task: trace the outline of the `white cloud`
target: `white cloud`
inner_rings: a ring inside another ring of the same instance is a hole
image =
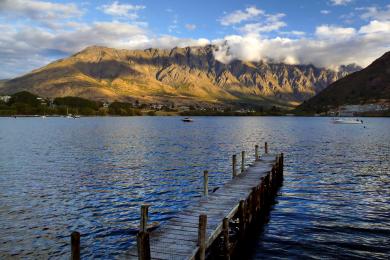
[[[390,21],[381,21],[373,20],[367,25],[361,27],[359,31],[360,33],[367,34],[377,33],[384,32],[382,33],[390,32]]]
[[[267,23],[253,23],[247,24],[239,28],[239,30],[245,34],[254,33],[256,34],[265,32],[269,32],[274,31],[286,26],[286,23],[282,21],[273,21],[275,22]]]
[[[220,47],[215,53],[215,58],[222,62],[227,63],[235,59],[254,61],[267,60],[278,62],[283,62],[293,64],[311,64],[320,67],[336,68],[341,65],[355,63],[361,66],[366,66],[384,53],[390,50],[390,24],[376,21],[363,26],[358,30],[352,28],[348,28],[326,25],[318,26],[314,36],[310,38],[302,38],[294,39],[283,37],[277,37],[271,38],[263,37],[259,34],[235,35],[229,35],[219,40],[213,41]]]
[[[47,22],[61,19],[65,19],[73,17],[77,17],[81,16],[83,12],[74,4],[68,4],[54,3],[46,1],[28,0],[0,0],[0,13],[5,16],[26,18],[42,22]]]
[[[255,7],[236,11],[223,17],[220,21],[224,26],[231,25],[237,32],[232,35],[226,35],[223,39],[187,38],[181,38],[170,35],[156,35],[149,31],[147,23],[134,20],[127,24],[123,20],[107,22],[84,22],[80,19],[68,19],[74,17],[78,17],[83,14],[76,5],[53,3],[41,1],[28,1],[16,0],[11,2],[16,4],[12,7],[9,0],[0,0],[0,12],[5,18],[14,17],[19,19],[9,19],[8,23],[0,24],[0,59],[2,67],[7,69],[0,70],[0,78],[19,75],[27,71],[44,65],[54,59],[66,56],[91,45],[100,45],[124,49],[167,48],[193,46],[203,46],[211,43],[216,44],[219,48],[215,53],[216,59],[226,63],[234,59],[239,59],[251,61],[268,60],[293,64],[314,64],[315,66],[335,68],[339,65],[353,63],[363,66],[367,65],[385,52],[390,50],[390,19],[388,15],[390,11],[390,6],[381,9],[372,7],[361,9],[363,19],[367,19],[364,25],[354,28],[335,25],[321,25],[316,27],[314,33],[306,36],[304,32],[298,31],[281,31],[282,28],[287,28],[287,24],[283,21],[284,14],[269,14]],[[142,6],[127,5],[114,2],[105,9],[115,6],[110,12],[124,18],[137,18],[132,13],[142,10]],[[172,13],[171,30],[178,33],[178,16]],[[184,26],[189,30],[197,28],[192,23]],[[271,36],[267,32],[275,31],[279,37]],[[51,24],[50,29],[40,24]],[[38,21],[39,26],[35,23],[30,23],[30,20]],[[117,6],[128,6],[123,9]],[[62,26],[52,26],[58,24]]]
[[[326,15],[330,14],[332,12],[329,10],[321,10],[320,13]]]
[[[390,5],[387,5],[385,8],[381,9],[380,9],[377,7],[373,6],[369,7],[357,8],[358,11],[363,11],[362,15],[361,13],[361,18],[368,20],[369,19],[373,19],[382,21],[385,20],[390,20]]]
[[[259,16],[260,15],[264,14],[264,11],[255,7],[256,6],[254,6],[246,8],[243,12],[242,10],[237,10],[224,16],[219,20],[221,24],[221,25],[226,26],[232,25],[240,23],[244,21],[247,21],[254,18]]]
[[[350,27],[346,28],[347,27],[341,27],[325,25],[321,25],[316,28],[315,35],[320,38],[326,38],[335,41],[352,37],[356,34],[356,30],[354,28]]]
[[[205,38],[194,39],[190,38],[181,38],[173,36],[167,35],[163,35],[165,36],[155,37],[150,39],[145,47],[147,48],[151,47],[156,48],[162,48],[167,49],[177,47],[198,46],[204,46],[208,44],[210,44],[210,40],[209,40]]]
[[[331,4],[334,5],[345,5],[353,1],[351,0],[330,0]]]
[[[136,20],[138,17],[138,11],[146,8],[144,7],[146,6],[141,5],[121,4],[116,1],[111,4],[99,6],[98,9],[102,10],[105,13],[112,16],[116,17],[121,18],[121,17],[126,18],[133,20]]]
[[[197,39],[187,38],[180,38],[168,35],[160,36],[151,34],[146,28],[132,24],[115,21],[111,22],[96,22],[91,24],[79,23],[73,24],[65,30],[48,31],[44,29],[27,25],[17,27],[10,25],[0,25],[0,58],[2,66],[7,67],[7,70],[0,70],[0,78],[7,78],[19,75],[42,66],[55,59],[72,54],[92,45],[98,45],[116,48],[125,49],[166,48],[193,46],[203,46],[211,42],[207,39],[201,38]]]
[[[185,27],[188,28],[186,29],[191,31],[196,29],[196,25],[194,24],[186,24]]]
[[[255,34],[269,32],[278,30],[283,27],[288,25],[282,20],[286,15],[283,13],[269,14],[264,11],[253,6],[245,9],[245,11],[237,10],[232,13],[226,15],[220,19],[220,23],[225,26],[239,24],[245,22],[249,22],[245,24],[238,27],[232,27],[235,29],[244,34],[253,33]]]
[[[292,31],[282,31],[278,33],[281,35],[287,35],[294,36],[298,36],[302,37],[302,36],[306,35],[306,33],[302,31],[298,31],[294,30]]]

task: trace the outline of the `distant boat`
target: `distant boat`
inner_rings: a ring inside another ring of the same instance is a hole
[[[349,118],[351,119],[343,118],[336,118],[335,120],[335,118],[331,121],[335,124],[363,124],[363,121],[356,118]]]
[[[187,117],[185,118],[183,118],[182,121],[185,122],[191,122],[195,121],[191,118]]]
[[[45,119],[46,117],[46,115],[42,115],[41,118]]]
[[[73,118],[75,119],[80,118],[80,115],[74,115]]]

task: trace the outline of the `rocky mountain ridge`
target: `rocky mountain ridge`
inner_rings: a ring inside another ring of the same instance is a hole
[[[385,103],[390,104],[390,52],[387,52],[364,69],[350,74],[345,77],[338,80],[330,85],[325,89],[315,96],[306,101],[296,109],[309,112],[323,112],[344,105],[355,105],[366,104]]]
[[[321,68],[317,68],[312,65],[290,65],[279,63],[233,61],[227,65],[215,59],[214,52],[218,47],[209,45],[204,47],[193,47],[166,49],[122,50],[97,46],[91,46],[67,58],[56,61],[20,77],[4,82],[0,89],[0,93],[13,93],[24,90],[46,97],[76,96],[98,100],[129,100],[138,99],[147,102],[168,102],[190,103],[194,102],[270,104],[275,103],[291,105],[295,105],[313,96],[335,81],[361,68],[354,66],[340,67],[339,71]]]

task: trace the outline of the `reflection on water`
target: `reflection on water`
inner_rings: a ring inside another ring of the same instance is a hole
[[[66,257],[69,253],[69,234],[75,229],[82,233],[82,254],[89,258],[109,258],[121,253],[133,243],[138,223],[139,207],[144,201],[151,204],[151,221],[163,222],[184,208],[202,192],[202,170],[210,169],[210,187],[220,186],[230,178],[230,158],[233,153],[243,150],[252,151],[255,143],[269,142],[271,151],[285,151],[285,181],[271,216],[270,222],[259,236],[257,245],[253,252],[253,258],[272,257],[366,257],[388,258],[390,245],[390,146],[390,119],[366,119],[366,127],[358,125],[331,125],[328,118],[260,117],[198,117],[193,124],[185,124],[176,117],[133,117],[129,118],[84,118],[77,120],[60,118],[10,119],[0,117],[0,257]]]

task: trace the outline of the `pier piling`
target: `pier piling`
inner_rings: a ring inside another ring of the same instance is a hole
[[[199,215],[198,237],[199,255],[199,259],[201,260],[205,260],[206,244],[206,235],[207,219],[207,215],[203,214]]]
[[[224,259],[226,260],[230,260],[230,253],[229,236],[229,219],[225,217],[223,220],[222,232],[223,236],[223,251]]]
[[[150,244],[149,233],[144,231],[140,231],[137,236],[137,241],[138,255],[138,259],[141,260],[149,260],[151,259]]]
[[[234,179],[237,175],[237,168],[236,170],[237,166],[236,167],[237,163],[237,156],[234,154],[232,157],[232,176]]]
[[[141,210],[140,227],[140,231],[146,232],[147,230],[148,213],[148,211],[149,205],[145,204],[141,206]]]
[[[137,247],[133,247],[123,258],[144,260],[155,259],[207,259],[239,259],[248,245],[255,229],[268,222],[269,212],[283,180],[283,174],[284,154],[269,154],[267,142],[264,146],[264,154],[259,154],[257,144],[255,148],[255,161],[245,170],[245,151],[241,151],[241,172],[237,172],[237,155],[232,155],[232,172],[233,178],[213,193],[208,194],[208,185],[209,179],[208,170],[203,170],[203,198],[189,206],[174,217],[163,224],[156,232],[152,231],[149,233],[146,228],[147,220],[147,206],[141,212],[141,226],[137,238]]]
[[[241,162],[241,173],[244,172],[245,168],[245,151],[242,151],[241,153],[242,157]]]
[[[71,233],[71,260],[80,260],[80,233],[76,231],[75,231]]]
[[[206,169],[204,172],[204,196],[207,197],[208,195],[208,172]]]

